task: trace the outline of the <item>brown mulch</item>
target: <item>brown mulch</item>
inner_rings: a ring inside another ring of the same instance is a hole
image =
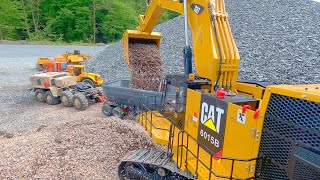
[[[97,117],[83,116],[75,118],[71,121],[49,126],[40,126],[39,128],[20,133],[15,133],[13,137],[7,138],[6,134],[0,135],[0,179],[95,179],[117,179],[117,167],[121,159],[131,151],[144,148],[150,149],[159,148],[159,146],[155,145],[152,140],[141,126],[134,121],[126,121],[111,117]]]
[[[131,72],[131,88],[140,89],[146,90],[159,91],[160,83],[162,82],[163,72],[163,63],[161,57],[160,52],[156,44],[131,43],[133,44],[129,44],[129,65]]]

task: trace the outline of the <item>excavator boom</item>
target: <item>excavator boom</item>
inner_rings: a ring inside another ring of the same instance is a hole
[[[185,15],[192,33],[192,37],[194,57],[194,61],[196,73],[199,77],[209,79],[217,86],[234,91],[235,83],[237,79],[240,60],[238,51],[231,32],[228,20],[228,16],[225,10],[224,0],[187,0],[186,6],[178,1],[168,0],[151,0],[145,15],[140,15],[140,21],[137,30],[127,30],[124,34],[123,42],[124,54],[127,62],[129,65],[128,48],[128,43],[135,41],[154,41],[160,48],[160,42],[161,34],[152,32],[162,14],[166,10],[171,10]],[[180,33],[184,33],[182,29]],[[187,64],[191,64],[189,61]],[[212,86],[213,91],[214,86]]]

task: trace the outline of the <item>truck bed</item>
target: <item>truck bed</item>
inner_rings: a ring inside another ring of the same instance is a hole
[[[140,100],[144,105],[147,105],[150,110],[154,110],[158,109],[158,111],[161,107],[162,102],[163,92],[159,92],[143,90],[139,89],[133,89],[129,87],[129,80],[119,80],[121,81],[117,81],[106,84],[102,86],[104,91],[104,92],[109,100],[115,103],[131,107],[139,108],[139,104]]]

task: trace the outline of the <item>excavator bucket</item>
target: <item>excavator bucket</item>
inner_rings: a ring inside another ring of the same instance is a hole
[[[161,35],[162,34],[158,32],[146,33],[136,30],[126,30],[123,36],[123,50],[124,56],[128,65],[130,64],[129,61],[129,44],[132,43],[142,42],[143,43],[155,43],[159,49],[160,47]]]

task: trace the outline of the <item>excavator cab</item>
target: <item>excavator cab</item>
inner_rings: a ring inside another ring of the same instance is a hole
[[[72,54],[76,55],[80,55],[80,53],[81,55],[80,50],[74,50],[74,53]]]
[[[186,88],[181,86],[182,87],[179,87],[169,84],[166,85],[165,94],[163,100],[163,111],[170,113],[168,114],[176,113],[180,113],[185,112],[186,94]]]
[[[173,120],[179,129],[182,130],[184,129],[184,123],[186,108],[186,96],[188,85],[185,80],[185,76],[177,75],[167,75],[165,81],[165,87],[164,94],[162,102],[162,108],[161,113],[164,117],[168,117]]]

